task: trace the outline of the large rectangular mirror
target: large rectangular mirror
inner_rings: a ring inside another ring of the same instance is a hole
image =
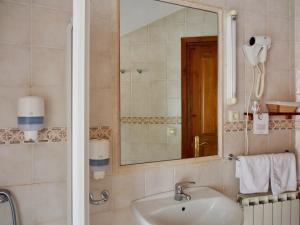
[[[218,155],[218,45],[219,41],[218,13],[210,11],[180,6],[159,1],[151,0],[120,0],[120,91],[121,155],[121,165],[209,156]]]

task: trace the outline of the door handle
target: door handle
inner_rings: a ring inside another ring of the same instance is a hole
[[[200,141],[199,136],[195,136],[194,139],[194,157],[199,157],[200,155]]]
[[[200,144],[200,140],[199,136],[195,136],[194,139],[194,157],[200,157],[200,147],[206,145],[208,145],[208,142],[201,142]]]

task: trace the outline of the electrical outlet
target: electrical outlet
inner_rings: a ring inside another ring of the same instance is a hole
[[[228,118],[229,122],[236,122],[240,120],[240,115],[239,111],[229,111],[228,114]]]

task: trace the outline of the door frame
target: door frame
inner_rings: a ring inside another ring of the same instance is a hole
[[[212,42],[216,42],[217,46],[217,52],[218,50],[218,36],[201,36],[197,37],[186,37],[181,39],[181,93],[181,113],[182,121],[181,125],[182,133],[182,140],[181,147],[182,151],[181,153],[183,158],[184,154],[184,149],[187,148],[186,146],[190,145],[188,136],[189,130],[190,119],[189,116],[189,110],[190,106],[189,101],[190,100],[188,92],[188,85],[189,78],[187,75],[188,72],[186,68],[187,68],[187,59],[186,55],[185,55],[187,51],[186,46],[187,46],[187,42],[192,43],[198,43],[203,42],[207,43]],[[217,97],[217,109],[219,100]],[[218,67],[218,63],[219,59],[217,59],[217,65]],[[217,71],[217,77],[218,75],[218,69]],[[219,82],[218,80],[217,78],[217,82]],[[217,56],[218,58],[218,53]]]

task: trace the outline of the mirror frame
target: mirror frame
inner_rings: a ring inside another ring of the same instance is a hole
[[[123,173],[155,167],[183,165],[215,160],[223,160],[223,117],[224,107],[223,90],[224,82],[223,82],[225,73],[223,64],[225,61],[223,53],[224,49],[225,37],[223,27],[224,20],[223,9],[219,7],[210,6],[190,0],[155,0],[161,2],[179,5],[185,7],[189,7],[201,10],[211,11],[218,14],[218,154],[213,156],[184,159],[165,161],[151,162],[127,165],[121,165],[121,134],[120,111],[120,38],[120,0],[117,0],[117,6],[114,11],[113,44],[113,67],[114,65],[113,107],[112,142],[112,170],[113,174],[118,174]]]

